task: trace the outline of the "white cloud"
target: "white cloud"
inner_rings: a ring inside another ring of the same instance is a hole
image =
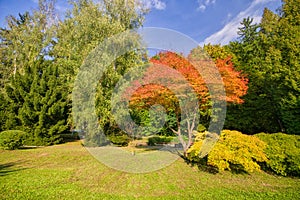
[[[253,22],[255,23],[259,23],[260,21],[264,6],[263,5],[269,2],[275,0],[254,0],[248,8],[240,13],[230,21],[219,31],[206,38],[202,43],[201,41],[201,45],[210,43],[213,44],[227,44],[231,41],[237,38],[237,32],[239,27],[241,26],[240,23],[243,19],[249,17],[253,18]]]
[[[216,3],[216,0],[197,0],[198,6],[197,11],[199,11],[204,12],[207,7],[208,6]]]
[[[154,6],[152,6],[156,9],[160,10],[164,10],[166,7],[166,3],[163,2],[158,0],[154,0],[153,3]]]
[[[160,0],[137,0],[139,1],[143,4],[145,8],[150,9],[154,9],[152,8],[159,10],[164,10],[166,7],[166,3]]]
[[[198,11],[199,9],[202,13],[206,8],[206,6],[202,4],[198,6],[200,7],[197,8]]]

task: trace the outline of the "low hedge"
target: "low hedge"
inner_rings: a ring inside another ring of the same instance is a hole
[[[25,138],[26,133],[22,131],[18,130],[8,130],[0,133],[0,147],[7,150],[12,150],[20,148],[24,144]]]
[[[78,134],[79,133],[71,133],[69,134],[60,134],[60,136],[63,140],[63,142],[74,141],[75,140],[79,140],[80,138]]]
[[[108,138],[111,143],[117,146],[127,146],[128,144],[131,140],[131,139],[128,135],[124,134],[125,135],[109,135]]]
[[[147,143],[149,146],[153,146],[157,144],[165,144],[171,142],[174,138],[175,137],[161,136],[155,136],[148,138],[148,142]]]
[[[265,169],[273,172],[279,175],[288,176],[300,176],[300,136],[296,135],[289,135],[281,133],[268,134],[264,133],[260,133],[255,135],[268,144],[268,145],[265,151],[269,160],[266,163]]]

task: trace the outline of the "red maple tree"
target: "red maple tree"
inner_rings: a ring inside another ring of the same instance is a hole
[[[139,85],[138,89],[133,92],[130,98],[130,106],[137,107],[141,109],[146,109],[155,104],[159,104],[165,107],[166,111],[169,109],[175,111],[177,120],[177,130],[173,129],[171,130],[180,137],[179,139],[183,145],[184,152],[186,152],[189,147],[192,143],[192,132],[194,129],[196,117],[193,117],[188,124],[188,142],[184,141],[182,137],[182,131],[180,125],[181,116],[181,111],[176,94],[181,93],[187,96],[186,89],[186,83],[180,78],[180,74],[188,84],[188,86],[192,88],[197,97],[199,108],[191,108],[202,110],[209,109],[211,106],[210,101],[211,97],[207,85],[210,84],[212,85],[217,83],[217,81],[212,74],[217,72],[210,72],[210,66],[212,65],[212,61],[205,59],[193,59],[188,56],[189,60],[178,54],[171,52],[161,52],[150,59],[150,63],[153,63],[147,69],[142,82],[140,81],[133,82],[133,85]],[[240,72],[235,70],[231,57],[224,59],[217,59],[215,63],[213,63],[217,68],[223,82],[226,93],[226,97],[220,97],[227,102],[234,103],[243,103],[241,97],[247,93],[248,86],[247,88],[248,79]],[[209,76],[203,77],[203,73]]]

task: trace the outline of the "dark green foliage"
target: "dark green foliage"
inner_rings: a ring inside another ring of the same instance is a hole
[[[78,133],[70,133],[66,134],[60,134],[61,139],[62,137],[63,142],[67,142],[71,141],[78,140],[80,139]]]
[[[26,133],[22,131],[18,130],[7,130],[9,131],[4,131],[0,133],[0,147],[7,150],[12,150],[20,148],[24,143]]]
[[[7,97],[10,106],[5,110],[9,113],[7,123],[13,121],[17,124],[6,124],[6,128],[17,128],[23,130],[29,133],[25,143],[40,145],[48,145],[57,143],[61,141],[60,134],[66,131],[67,129],[66,121],[68,112],[68,106],[66,89],[63,85],[58,73],[57,68],[50,63],[50,61],[38,61],[33,65],[24,67],[24,72],[21,74],[17,72],[15,76],[11,78],[10,84],[6,86],[5,90]]]
[[[5,125],[6,126],[8,116],[7,115],[6,109],[8,105],[8,103],[4,96],[3,92],[0,92],[0,117],[1,115],[0,120],[0,132],[6,129]]]
[[[124,134],[122,135],[109,135],[109,137],[108,138],[111,143],[118,146],[127,146],[130,141],[132,140],[128,135]]]
[[[247,95],[244,97],[245,103],[242,105],[233,105],[228,108],[228,116],[226,122],[226,128],[236,129],[246,133],[271,132],[283,132],[291,134],[300,134],[300,47],[300,28],[299,24],[300,0],[293,0],[289,1],[283,1],[280,14],[275,14],[266,8],[260,24],[253,24],[251,19],[244,19],[239,32],[240,36],[240,41],[230,43],[229,48],[236,56],[237,66],[247,74],[249,79],[249,87]]]
[[[156,134],[162,136],[174,136],[174,134],[170,128],[170,127],[174,129],[176,128],[175,120],[176,116],[175,112],[169,111],[167,114],[165,119],[161,116],[155,116],[155,117],[154,121],[153,119],[151,120],[150,108],[146,107],[147,108],[134,108],[133,105],[130,111],[131,117],[134,122],[140,126],[144,127],[143,131],[139,134],[144,137],[147,136],[151,136],[149,135]],[[158,126],[162,123],[163,119],[165,120],[165,123],[163,127]]]
[[[266,148],[265,152],[269,160],[266,163],[266,170],[269,170],[277,174],[285,176],[300,176],[300,136],[296,135],[289,135],[281,133],[268,134],[264,133],[260,133],[255,135],[268,144],[267,148]]]
[[[171,142],[174,138],[174,137],[158,136],[155,136],[148,138],[148,140],[147,144],[151,146],[153,146],[157,144],[165,144]]]

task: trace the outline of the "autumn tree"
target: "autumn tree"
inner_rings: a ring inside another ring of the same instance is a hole
[[[208,83],[205,82],[201,75],[189,60],[180,55],[170,52],[161,52],[149,60],[153,64],[147,70],[143,79],[146,83],[152,82],[154,83],[140,86],[131,97],[130,102],[131,106],[136,109],[139,108],[139,112],[145,109],[149,109],[152,105],[159,104],[165,108],[168,118],[166,125],[179,139],[183,146],[184,154],[192,143],[193,135],[193,131],[197,129],[197,125],[200,120],[200,124],[207,126],[212,112],[211,97],[208,89],[207,84],[213,84],[213,80]],[[246,94],[247,88],[247,79],[239,72],[234,70],[230,57],[223,60],[219,59],[215,63],[223,79],[226,92],[226,96],[225,99],[220,99],[228,102],[239,103],[243,102],[240,97]],[[199,47],[191,51],[189,58],[190,59],[201,56],[200,47]],[[196,95],[194,97],[198,104],[189,104],[189,101],[194,101],[192,92]],[[202,65],[207,65],[210,61],[201,60],[203,61]],[[189,83],[185,84],[180,76]],[[195,114],[200,114],[200,119],[195,116]],[[191,86],[192,90],[186,88]],[[181,95],[185,98],[180,99]],[[165,83],[162,85],[157,83]],[[177,73],[173,72],[174,69]],[[162,66],[168,66],[166,68]],[[170,79],[170,73],[172,77]]]

